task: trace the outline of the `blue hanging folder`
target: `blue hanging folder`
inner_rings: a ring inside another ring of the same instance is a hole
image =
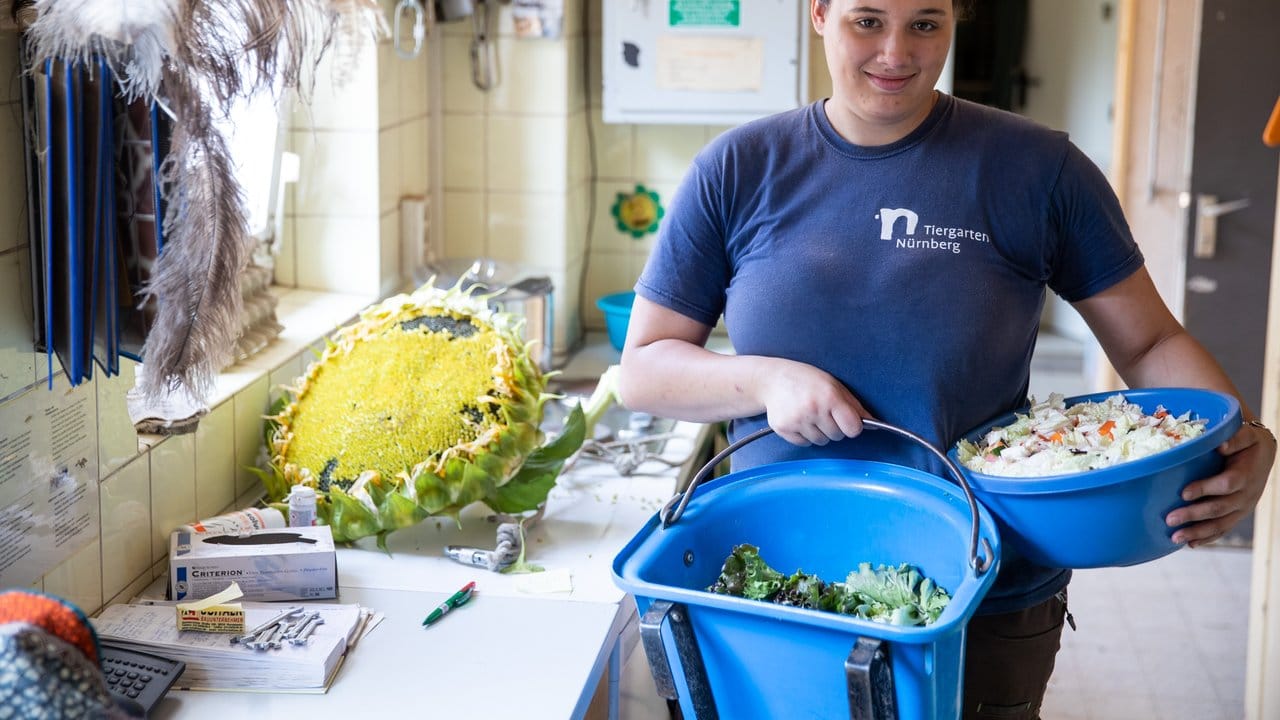
[[[86,103],[92,106],[84,116],[93,129],[85,135],[92,144],[92,171],[84,176],[91,181],[93,202],[87,205],[93,226],[92,254],[93,258],[91,303],[90,308],[92,357],[108,375],[118,374],[118,338],[116,298],[116,275],[114,231],[114,178],[113,77],[104,57],[95,57],[88,70],[85,95]],[[86,370],[92,375],[92,363],[86,361]]]
[[[44,151],[42,193],[44,231],[41,256],[43,268],[43,287],[44,349],[47,361],[48,386],[52,390],[55,372],[54,365],[55,347],[54,332],[54,277],[53,246],[60,231],[56,209],[55,172],[57,161],[56,144],[53,140],[54,130],[53,118],[54,96],[53,60],[45,60],[41,82],[43,89],[43,105],[40,109],[40,144]]]
[[[89,356],[88,335],[85,331],[86,275],[84,271],[86,248],[83,216],[85,199],[82,178],[82,162],[83,134],[82,99],[83,89],[78,64],[64,60],[62,64],[65,89],[64,101],[67,152],[65,166],[67,193],[66,265],[63,271],[67,279],[65,296],[61,300],[65,307],[62,315],[66,322],[64,351],[59,353],[59,358],[70,382],[74,386],[85,378],[84,359]]]

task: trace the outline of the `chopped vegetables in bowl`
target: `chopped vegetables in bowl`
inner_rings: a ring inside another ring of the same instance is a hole
[[[1131,565],[1165,556],[1181,547],[1170,539],[1176,529],[1164,523],[1169,512],[1186,504],[1180,493],[1188,484],[1220,473],[1225,459],[1216,449],[1236,432],[1242,423],[1239,402],[1231,395],[1202,389],[1173,387],[1125,390],[1121,399],[1113,392],[1062,398],[1052,395],[1049,400],[994,418],[965,435],[948,453],[961,469],[979,502],[995,516],[1007,547],[1044,567],[1089,568]]]
[[[1207,422],[1206,418],[1192,418],[1190,410],[1176,415],[1160,404],[1149,415],[1141,405],[1128,401],[1121,392],[1100,401],[1081,401],[1068,407],[1062,394],[1052,393],[1047,401],[1037,403],[1033,397],[1027,414],[1018,413],[1013,424],[994,427],[975,442],[963,438],[958,444],[958,459],[970,470],[991,475],[1014,477],[1045,476],[1099,469],[1150,456],[1202,435]]]

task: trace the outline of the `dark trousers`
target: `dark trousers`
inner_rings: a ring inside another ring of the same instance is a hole
[[[1041,705],[1059,648],[1066,612],[1066,591],[1036,606],[1017,612],[972,617],[967,629],[962,716],[964,720],[1038,720]]]

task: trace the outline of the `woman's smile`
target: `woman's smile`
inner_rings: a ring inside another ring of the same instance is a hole
[[[872,85],[881,90],[887,92],[898,92],[905,88],[908,84],[915,76],[915,74],[905,75],[884,75],[866,72],[866,75]]]

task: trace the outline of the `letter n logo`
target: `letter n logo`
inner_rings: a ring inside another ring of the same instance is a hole
[[[899,218],[906,220],[906,234],[913,235],[918,222],[918,214],[908,209],[897,209],[881,208],[878,216],[881,222],[881,232],[880,237],[883,241],[892,239],[894,226]]]

